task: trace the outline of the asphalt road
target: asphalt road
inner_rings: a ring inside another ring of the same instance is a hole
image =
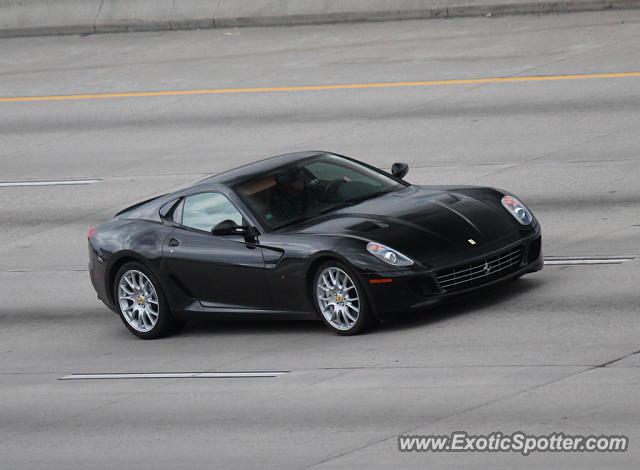
[[[330,149],[387,168],[396,160],[410,163],[409,181],[424,184],[483,184],[509,189],[522,197],[542,221],[546,257],[640,257],[640,76],[562,79],[566,75],[640,72],[640,11],[621,11],[553,16],[414,21],[392,23],[10,39],[0,39],[0,98],[188,90],[217,90],[518,77],[557,76],[546,80],[300,90],[0,101],[0,182],[85,178],[100,180],[90,185],[0,186],[0,467],[8,469],[215,468],[552,468],[637,468],[640,460],[640,328],[639,259],[612,265],[548,266],[541,272],[464,300],[392,322],[365,336],[335,337],[315,321],[224,319],[188,326],[180,335],[152,342],[138,340],[96,299],[86,272],[86,231],[129,204],[188,184],[207,175],[270,155],[305,149]],[[630,451],[614,454],[399,453],[397,434],[446,434],[458,430],[476,433],[523,431],[532,434],[624,434],[630,437]],[[71,373],[249,371],[291,371],[276,378],[223,379],[57,380]]]

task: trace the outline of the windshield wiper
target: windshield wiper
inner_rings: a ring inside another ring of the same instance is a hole
[[[289,221],[274,228],[274,230],[278,230],[278,229],[309,220],[314,218],[318,216],[316,215],[304,215],[306,216],[301,216],[293,219]]]
[[[348,200],[353,205],[363,202],[366,200],[372,199],[389,193],[394,191],[392,190],[381,190],[383,191],[378,191],[361,197]]]
[[[349,199],[341,203],[331,207],[322,210],[319,214],[324,214],[330,212],[355,205],[365,201],[371,199],[387,194],[394,190],[385,190],[372,193],[356,198]]]

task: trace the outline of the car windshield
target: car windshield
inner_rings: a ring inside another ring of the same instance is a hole
[[[381,172],[337,155],[327,154],[299,161],[291,165],[287,165],[244,182],[237,187],[236,191],[249,207],[261,220],[268,229],[272,230],[299,222],[403,188],[405,185]]]

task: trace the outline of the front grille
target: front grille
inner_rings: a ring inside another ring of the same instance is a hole
[[[494,256],[467,264],[460,265],[438,272],[437,277],[440,287],[445,291],[450,292],[469,288],[487,283],[505,276],[517,270],[522,260],[523,248],[520,246],[505,251]]]

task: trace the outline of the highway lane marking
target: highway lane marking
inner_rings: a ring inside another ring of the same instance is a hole
[[[570,258],[549,258],[544,260],[544,265],[595,265],[616,264],[620,264],[634,260],[634,257],[610,257],[606,258],[592,257],[574,257]]]
[[[286,374],[290,371],[263,371],[259,372],[181,372],[159,373],[104,373],[82,374],[72,374],[59,378],[59,380],[89,380],[96,379],[100,380],[111,379],[167,379],[190,378],[271,378],[281,376]]]
[[[66,185],[82,185],[95,183],[100,181],[100,179],[78,179],[74,180],[50,180],[28,181],[20,181],[0,182],[0,187],[9,187],[32,186],[43,186]]]
[[[428,81],[394,82],[324,85],[272,87],[225,89],[177,90],[161,91],[99,93],[40,96],[5,97],[0,98],[0,102],[56,101],[65,100],[140,97],[213,94],[300,91],[376,88],[446,85],[490,83],[545,81],[614,78],[640,77],[640,72],[627,72],[623,73],[583,74],[511,77],[502,77],[467,79],[432,80]]]

